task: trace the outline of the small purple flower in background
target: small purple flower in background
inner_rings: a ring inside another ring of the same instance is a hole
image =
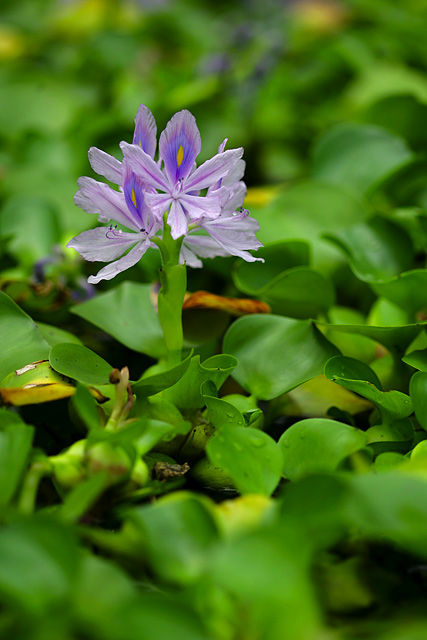
[[[111,279],[120,272],[136,264],[149,247],[155,247],[161,238],[165,214],[174,240],[183,237],[180,261],[194,267],[202,267],[200,258],[235,255],[249,261],[260,260],[247,252],[263,245],[254,237],[260,226],[242,206],[247,189],[241,179],[244,172],[243,149],[225,150],[225,140],[214,157],[197,167],[195,161],[201,149],[201,139],[194,117],[186,109],[174,115],[160,136],[158,163],[154,159],[156,148],[156,124],[150,109],[140,104],[136,118],[132,145],[122,141],[123,162],[94,147],[89,150],[89,159],[93,170],[119,186],[119,191],[88,177],[81,177],[78,182],[80,189],[75,196],[75,204],[90,213],[97,214],[100,222],[114,221],[130,231],[125,231],[112,224],[87,231],[72,239],[67,246],[74,248],[87,260],[111,262],[96,275],[89,278],[90,283],[97,283],[103,279]],[[201,190],[207,190],[204,196],[199,195]]]

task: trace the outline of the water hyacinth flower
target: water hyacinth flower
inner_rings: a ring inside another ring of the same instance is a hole
[[[89,160],[94,171],[118,185],[119,191],[88,177],[81,177],[78,182],[80,189],[75,196],[75,204],[90,213],[97,214],[100,222],[116,222],[130,231],[124,231],[111,224],[84,232],[70,241],[67,246],[75,248],[86,260],[111,262],[96,275],[89,278],[89,282],[96,283],[103,279],[110,279],[120,272],[136,264],[149,247],[155,247],[161,239],[165,217],[173,239],[182,238],[180,262],[193,267],[202,267],[201,258],[220,256],[239,256],[248,261],[260,260],[249,253],[263,245],[254,236],[260,225],[241,207],[247,190],[242,179],[245,164],[242,159],[243,149],[225,150],[225,140],[214,157],[197,167],[195,161],[201,149],[201,138],[195,119],[189,111],[183,110],[174,115],[160,136],[158,162],[154,160],[157,145],[155,120],[150,110],[141,104],[136,117],[132,144],[121,142],[124,158],[122,162],[106,153],[93,147],[89,150]]]
[[[141,181],[130,169],[124,160],[121,166],[123,190],[115,191],[107,185],[86,177],[80,178],[78,182],[80,188],[75,197],[75,203],[88,212],[97,214],[101,221],[113,220],[131,231],[127,232],[112,224],[106,227],[98,227],[82,233],[70,241],[66,246],[76,249],[87,261],[113,261],[108,265],[100,270],[97,275],[88,277],[89,283],[96,284],[103,279],[109,280],[119,273],[137,263],[152,244],[151,239],[157,232],[161,225],[146,205],[144,187]]]

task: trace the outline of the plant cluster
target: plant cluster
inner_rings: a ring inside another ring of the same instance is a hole
[[[258,30],[258,2],[243,15],[236,2],[220,8],[187,1],[185,14],[168,0],[155,6],[101,1],[49,5],[49,17],[37,2],[6,3],[7,28],[0,30],[0,54],[7,59],[0,81],[12,88],[0,109],[0,134],[4,142],[0,261],[0,637],[22,640],[149,640],[171,636],[193,640],[417,640],[426,636],[427,481],[427,176],[425,123],[427,114],[426,47],[421,39],[423,3],[305,2],[268,6],[270,19]],[[166,124],[157,144],[156,124],[148,106],[139,106],[133,136],[130,124],[142,97]],[[245,189],[243,143],[249,185],[280,181],[279,185]],[[33,109],[17,109],[19,98]]]

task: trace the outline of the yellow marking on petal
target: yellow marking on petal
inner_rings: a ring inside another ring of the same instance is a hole
[[[181,144],[178,150],[176,157],[178,166],[179,168],[184,158],[184,152],[183,147]]]
[[[131,198],[133,203],[136,208],[137,206],[137,204],[136,197],[134,189],[132,189],[132,191]]]

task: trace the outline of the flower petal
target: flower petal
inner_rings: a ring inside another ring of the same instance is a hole
[[[137,244],[130,252],[118,260],[101,269],[96,276],[90,276],[87,281],[92,284],[96,284],[101,280],[110,280],[119,273],[135,265],[146,251],[151,243],[142,241]]]
[[[218,154],[198,167],[191,175],[185,183],[185,192],[197,189],[201,189],[209,187],[228,174],[234,167],[234,166],[242,156],[243,152],[243,148],[228,150]]]
[[[185,239],[181,248],[179,259],[180,264],[184,264],[193,268],[202,268],[203,264],[201,260],[197,257],[193,251],[185,245]]]
[[[123,163],[124,170],[123,189],[125,199],[128,209],[139,226],[140,230],[147,231],[149,226],[150,211],[145,201],[145,197],[144,186],[142,182],[130,168],[125,160]]]
[[[243,159],[239,159],[233,167],[221,181],[221,186],[232,186],[237,183],[241,180],[243,176],[245,171],[246,163]]]
[[[191,195],[184,195],[179,198],[179,200],[192,220],[196,220],[204,217],[215,218],[221,214],[221,199],[216,195],[209,195],[202,197]]]
[[[121,141],[120,146],[127,162],[132,170],[134,171],[144,184],[153,187],[162,191],[169,191],[169,187],[163,173],[155,161],[138,145],[131,144]]]
[[[201,137],[194,117],[188,110],[182,110],[173,116],[160,136],[159,145],[159,154],[164,163],[164,168],[172,186],[176,185],[179,180],[184,179],[189,175],[193,166],[195,160],[201,150]]]
[[[184,235],[188,232],[188,223],[187,218],[179,201],[173,200],[171,204],[170,211],[167,220],[168,223],[171,228],[171,235],[174,240]]]
[[[201,258],[213,258],[218,256],[229,257],[231,254],[221,246],[210,236],[204,235],[190,234],[184,240],[183,244],[188,249]],[[189,262],[190,266],[192,266]]]
[[[123,193],[114,190],[106,184],[98,182],[88,177],[81,177],[78,181],[79,191],[75,194],[74,199],[75,204],[89,213],[98,214],[98,219],[103,222],[113,220],[135,231],[139,231],[140,226],[128,210]]]
[[[258,222],[246,213],[242,213],[237,215],[226,217],[222,217],[208,222],[202,226],[217,243],[230,254],[240,257],[250,262],[257,260],[263,261],[262,259],[253,257],[247,250],[255,250],[264,245],[256,238],[255,233],[259,228]]]
[[[162,220],[164,213],[168,211],[172,201],[172,199],[169,194],[162,194],[154,193],[152,194],[146,194],[145,196],[147,204],[157,218],[158,220]]]
[[[89,261],[98,261],[107,262],[116,259],[137,242],[146,238],[136,233],[132,233],[122,232],[110,227],[99,227],[83,232],[68,243],[66,247],[73,248],[84,258]]]
[[[95,147],[91,147],[88,153],[89,161],[93,170],[98,174],[103,176],[108,180],[118,185],[121,185],[122,173],[122,167],[121,162],[114,157]]]
[[[157,143],[156,139],[157,129],[155,120],[151,112],[145,105],[141,104],[138,109],[135,119],[135,127],[133,139],[133,144],[139,145],[145,153],[154,158]]]

